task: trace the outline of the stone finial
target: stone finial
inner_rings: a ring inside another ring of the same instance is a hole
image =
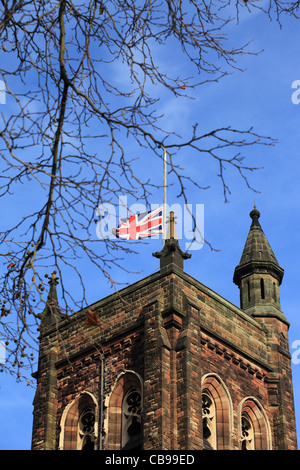
[[[175,227],[175,221],[174,212],[170,211],[169,221],[168,234],[166,239],[164,241],[163,248],[161,251],[153,253],[153,256],[160,259],[160,267],[161,269],[169,265],[174,265],[182,269],[183,269],[183,260],[191,258],[191,254],[185,253],[181,250],[177,239]]]
[[[49,284],[52,285],[58,285],[59,281],[59,278],[56,276],[57,272],[58,271],[54,270],[51,275],[51,278],[49,280]]]
[[[250,216],[252,220],[252,226],[260,226],[260,224],[258,220],[259,219],[261,214],[260,213],[257,209],[254,201],[254,207],[250,213]]]

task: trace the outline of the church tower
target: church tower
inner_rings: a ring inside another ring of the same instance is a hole
[[[34,400],[32,446],[34,450],[108,450],[189,451],[206,449],[213,450],[293,450],[297,448],[291,367],[288,339],[289,324],[280,307],[279,288],[283,275],[283,270],[278,263],[259,223],[259,212],[255,207],[250,214],[252,222],[240,262],[234,271],[234,281],[240,289],[242,306],[236,306],[184,271],[184,262],[192,256],[182,251],[176,236],[174,214],[170,213],[169,232],[161,251],[152,254],[160,263],[156,272],[68,316],[62,315],[58,303],[58,280],[54,271],[49,283],[49,293],[46,307],[41,317],[38,369],[34,375],[37,381],[37,388]]]

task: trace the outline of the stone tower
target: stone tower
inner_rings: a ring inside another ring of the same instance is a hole
[[[41,327],[38,370],[35,374],[37,388],[34,405],[32,448],[55,450],[157,450],[244,449],[297,449],[291,369],[291,358],[288,347],[288,321],[280,309],[279,288],[283,274],[258,221],[259,213],[256,208],[250,214],[252,222],[241,260],[234,273],[234,281],[241,291],[241,307],[236,306],[185,272],[183,263],[191,256],[181,251],[174,229],[174,218],[171,213],[169,235],[161,251],[153,254],[160,260],[160,270],[125,288],[67,317],[61,314],[57,300],[57,280],[55,272],[51,278],[47,305],[41,317]]]

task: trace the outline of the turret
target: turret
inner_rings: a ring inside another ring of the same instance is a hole
[[[241,308],[253,316],[275,316],[286,322],[286,320],[280,308],[280,298],[279,287],[282,281],[284,270],[280,267],[276,258],[259,222],[260,214],[255,205],[250,214],[252,221],[249,232],[239,264],[235,269],[233,281],[240,288],[240,303]]]

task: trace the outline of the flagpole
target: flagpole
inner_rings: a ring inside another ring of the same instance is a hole
[[[166,197],[167,179],[167,168],[166,170],[167,164],[167,152],[165,146],[164,149],[164,153],[163,172],[163,238],[165,241],[166,237]]]

